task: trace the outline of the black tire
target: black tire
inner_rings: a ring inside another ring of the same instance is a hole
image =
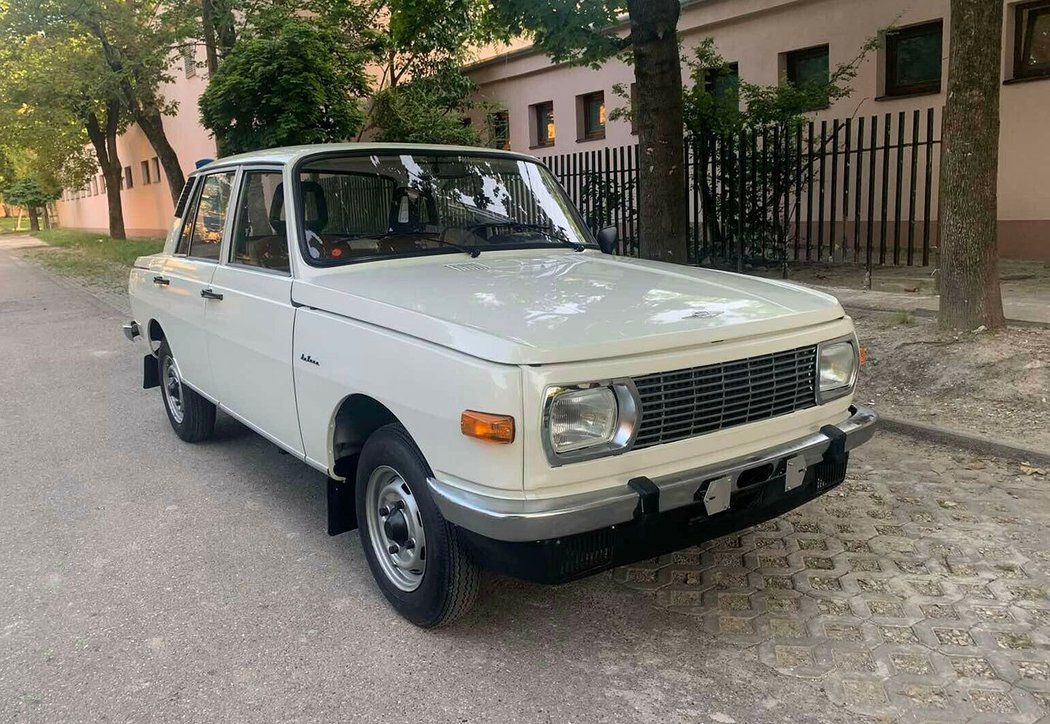
[[[400,424],[389,424],[374,432],[365,443],[358,463],[355,490],[359,534],[370,569],[382,593],[397,612],[416,625],[425,628],[449,625],[472,607],[477,595],[479,576],[478,566],[465,551],[456,528],[444,519],[430,495],[426,480],[431,473],[423,456],[405,429]],[[425,562],[419,582],[414,590],[403,590],[385,570],[378,557],[377,548],[385,548],[392,540],[383,536],[374,546],[368,515],[369,498],[368,489],[370,480],[384,472],[395,471],[398,476],[397,485],[407,484],[409,490],[404,493],[419,515],[425,544]]]
[[[181,400],[181,409],[174,401],[173,381],[166,376],[167,366],[171,360],[177,380],[179,378],[177,365],[173,354],[166,340],[160,343],[157,354],[158,370],[163,405],[169,421],[174,431],[183,441],[194,443],[203,441],[211,437],[214,431],[216,412],[216,406],[204,398],[178,380],[178,395]]]

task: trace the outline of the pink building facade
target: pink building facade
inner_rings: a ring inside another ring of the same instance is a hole
[[[820,59],[831,68],[856,58],[868,38],[880,37],[880,47],[866,57],[853,84],[854,94],[815,114],[818,120],[892,115],[895,123],[901,110],[907,112],[910,126],[912,111],[933,109],[938,125],[945,100],[950,32],[949,0],[685,0],[679,28],[684,54],[689,54],[705,38],[712,38],[722,58],[734,65],[741,79],[770,86]],[[1008,257],[1050,260],[1050,65],[1039,64],[1050,56],[1050,1],[1020,2],[1004,1],[1004,21],[999,178],[1000,251]],[[596,110],[599,97],[609,110],[626,103],[612,91],[617,83],[628,89],[633,80],[633,68],[613,60],[598,70],[554,64],[545,56],[525,47],[473,63],[469,72],[480,88],[478,97],[497,110],[500,137],[496,144],[542,156],[597,150],[636,143],[629,120],[604,120],[605,109]],[[917,54],[935,47],[930,36],[940,37],[940,74],[935,83],[921,75],[930,68],[908,69],[879,30],[893,24]],[[493,118],[475,117],[471,121],[493,126]],[[1018,65],[1017,58],[1025,53],[1029,62]]]

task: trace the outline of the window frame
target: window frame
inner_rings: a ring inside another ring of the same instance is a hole
[[[1029,54],[1025,52],[1026,41],[1030,48],[1031,33],[1025,31],[1030,28],[1029,17],[1034,12],[1039,15],[1045,14],[1050,16],[1050,0],[1031,0],[1033,1],[1018,3],[1012,7],[1014,27],[1014,44],[1012,78],[1016,80],[1028,80],[1046,78],[1050,78],[1050,61],[1032,66],[1026,64],[1023,59]]]
[[[935,94],[942,92],[944,78],[943,63],[944,41],[944,22],[943,17],[903,28],[889,31],[885,34],[884,45],[883,69],[885,82],[884,97],[892,98]],[[937,80],[906,84],[899,83],[897,79],[897,60],[900,41],[923,35],[935,26],[938,28],[941,49],[940,53],[941,57]]]
[[[235,197],[239,184],[242,168],[238,166],[221,168],[194,176],[195,182],[192,199],[192,205],[187,205],[189,216],[184,216],[172,255],[178,257],[199,262],[219,265],[227,252],[230,238],[231,216],[228,209],[235,201]],[[231,185],[233,189],[231,193],[222,227],[219,252],[217,257],[213,259],[192,254],[192,237],[187,237],[187,250],[183,252],[178,251],[187,232],[192,235],[192,227],[195,223],[199,209],[200,202],[207,179],[213,175],[233,174]]]
[[[224,240],[224,250],[220,257],[222,265],[238,269],[287,277],[291,277],[292,256],[291,223],[286,210],[285,224],[286,228],[285,242],[288,252],[289,267],[288,271],[244,263],[233,260],[233,251],[234,235],[240,211],[242,197],[245,193],[249,174],[275,174],[281,178],[280,184],[285,184],[284,169],[279,165],[246,165],[238,168],[235,193],[231,195],[231,205],[236,212],[229,223],[228,242]],[[285,208],[288,209],[287,198],[285,195]],[[281,189],[287,194],[286,185]]]
[[[151,181],[149,163],[148,159],[140,162],[140,171],[142,178],[142,186],[149,185],[152,183]]]
[[[547,125],[545,117],[548,111],[550,115],[551,122],[555,124],[556,129],[556,122],[554,118],[554,104],[553,100],[549,100],[530,105],[530,110],[535,128],[535,133],[530,148],[544,148],[553,147],[556,142],[557,131],[555,130],[555,136],[542,141],[540,137],[541,129],[545,132]],[[541,123],[541,113],[544,117],[544,121]]]
[[[600,140],[606,139],[606,123],[602,122],[597,129],[589,129],[588,124],[590,117],[588,104],[598,100],[600,109],[605,108],[605,95],[604,90],[597,90],[577,96],[579,117],[577,142]],[[602,113],[599,109],[599,119]]]

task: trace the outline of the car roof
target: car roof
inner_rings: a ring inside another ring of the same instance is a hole
[[[274,148],[234,155],[215,160],[195,170],[195,173],[211,171],[223,167],[253,164],[268,164],[291,165],[309,157],[337,153],[365,153],[373,151],[386,154],[401,152],[417,153],[428,152],[452,153],[456,154],[497,156],[532,161],[537,161],[535,157],[520,153],[489,148],[468,146],[367,142],[369,143],[345,143],[315,144]]]

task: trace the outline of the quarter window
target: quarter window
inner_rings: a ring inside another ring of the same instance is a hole
[[[941,92],[943,22],[939,20],[887,33],[885,46],[886,52],[886,96],[895,96]]]
[[[1018,4],[1014,10],[1015,33],[1014,78],[1050,77],[1050,0],[1041,0]]]
[[[240,264],[286,272],[290,272],[286,222],[281,213],[284,204],[277,199],[283,192],[282,175],[275,171],[258,172],[252,171],[244,174],[234,226],[230,257],[231,263]]]
[[[234,173],[227,172],[213,174],[205,177],[190,233],[188,255],[197,258],[218,261]]]

